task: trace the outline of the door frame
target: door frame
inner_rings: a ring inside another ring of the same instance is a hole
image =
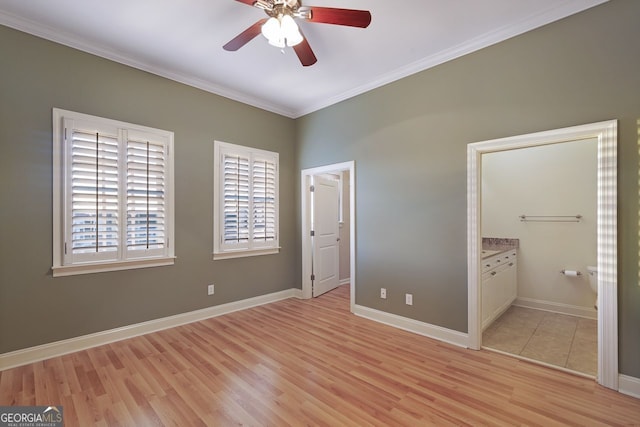
[[[350,161],[307,169],[301,170],[301,227],[302,263],[302,295],[303,299],[312,299],[311,267],[311,238],[310,234],[311,228],[311,196],[310,187],[311,177],[318,174],[333,173],[348,171],[349,175],[350,247],[350,311],[354,312],[355,300],[356,268],[356,244],[355,197],[356,193],[355,176],[355,161]]]
[[[481,298],[480,285],[481,281],[480,256],[482,243],[481,232],[481,189],[482,177],[481,160],[482,154],[579,140],[598,138],[597,169],[597,255],[599,307],[598,312],[598,366],[597,383],[618,391],[618,345],[617,222],[617,120],[601,122],[468,144],[467,149],[467,171],[468,291],[468,348],[480,350],[482,342],[481,313]]]

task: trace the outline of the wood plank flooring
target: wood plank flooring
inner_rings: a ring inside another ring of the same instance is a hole
[[[0,405],[64,405],[65,426],[219,426],[236,425],[259,426],[495,426],[510,425],[555,426],[640,425],[640,400],[602,388],[593,381],[487,351],[466,350],[354,316],[349,311],[348,284],[312,301],[286,300],[0,372]]]

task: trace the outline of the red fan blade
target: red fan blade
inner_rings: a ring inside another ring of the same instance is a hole
[[[371,15],[369,11],[348,9],[321,7],[308,7],[311,11],[311,17],[307,20],[310,22],[331,24],[365,28],[371,23]]]
[[[302,42],[294,46],[292,46],[303,66],[310,66],[316,63],[317,59],[306,38],[303,33],[303,38]]]
[[[235,0],[237,1],[246,4],[250,6],[255,6],[253,5],[257,2],[254,0]]]
[[[266,22],[268,18],[265,18],[258,21],[237,36],[233,39],[223,46],[223,49],[230,51],[236,51],[242,47],[261,33],[262,25]]]

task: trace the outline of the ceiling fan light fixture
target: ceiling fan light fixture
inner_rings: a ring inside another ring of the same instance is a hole
[[[317,59],[311,47],[293,18],[313,23],[329,24],[360,28],[367,28],[371,22],[371,13],[366,10],[362,10],[328,7],[302,6],[302,0],[234,0],[263,10],[268,16],[257,21],[223,46],[225,51],[236,51],[262,33],[271,45],[278,47],[283,54],[286,46],[293,47],[296,55],[303,66],[307,67],[316,63]]]
[[[261,31],[264,37],[268,39],[269,41],[274,40],[280,37],[281,29],[280,23],[278,19],[274,17],[270,17],[265,23],[262,27]]]
[[[286,46],[294,46],[302,42],[303,38],[292,16],[288,15],[282,15],[277,18],[273,17],[269,18],[261,28],[261,32],[271,45],[279,48],[283,48]]]
[[[299,44],[303,41],[303,37],[299,30],[296,28],[295,32],[294,32],[288,36],[287,35],[286,41],[287,39],[287,45],[291,47],[295,46]]]
[[[288,46],[294,46],[300,43],[303,39],[298,27],[291,15],[284,15],[281,19],[280,23],[283,36],[286,40]]]
[[[269,44],[275,47],[283,49],[286,45],[285,43],[285,39],[281,38],[276,38],[268,40]]]

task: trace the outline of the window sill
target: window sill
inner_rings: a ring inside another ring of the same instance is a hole
[[[56,266],[52,267],[53,277],[60,277],[84,274],[125,270],[153,267],[174,265],[175,261],[175,257],[161,257],[163,258],[141,259],[122,261],[74,265],[64,266]]]
[[[239,258],[264,255],[277,254],[279,253],[280,249],[279,247],[275,248],[269,248],[248,250],[248,249],[239,250],[223,252],[213,252],[213,260],[218,260]]]

